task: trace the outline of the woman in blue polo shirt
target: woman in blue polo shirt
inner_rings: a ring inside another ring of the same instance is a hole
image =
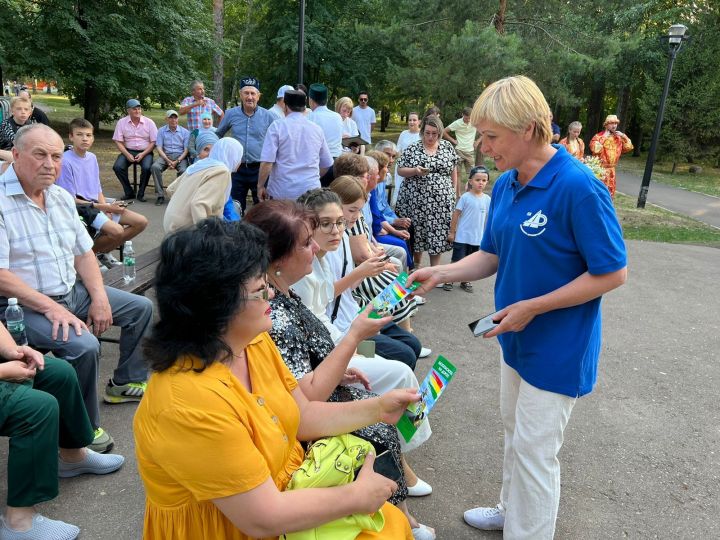
[[[532,80],[520,75],[499,80],[488,87],[475,103],[470,120],[482,135],[482,153],[493,158],[498,169],[506,172],[496,181],[480,251],[454,264],[425,268],[414,273],[409,279],[424,282],[417,294],[427,293],[438,283],[479,280],[497,273],[495,288],[496,320],[500,323],[484,337],[498,336],[503,352],[501,367],[501,412],[505,433],[502,489],[498,506],[474,508],[465,512],[465,522],[483,530],[504,530],[504,539],[552,539],[560,496],[560,467],[557,456],[563,441],[563,432],[577,398],[590,392],[595,382],[601,342],[600,296],[624,283],[626,278],[626,254],[621,230],[607,188],[561,146],[550,144],[552,135],[546,99]]]

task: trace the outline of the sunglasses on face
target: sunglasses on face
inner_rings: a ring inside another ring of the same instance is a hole
[[[366,98],[360,98],[359,101],[362,102],[366,102],[369,100]]]

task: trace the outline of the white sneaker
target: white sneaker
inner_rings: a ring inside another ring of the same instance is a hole
[[[499,505],[495,507],[479,507],[468,510],[464,512],[464,520],[469,525],[482,530],[503,530],[505,516]]]
[[[116,266],[122,266],[122,262],[115,258],[112,254],[108,253],[97,254],[97,259],[105,266],[108,268],[112,268]]]
[[[421,296],[416,295],[414,297],[417,305],[423,305],[427,302],[425,298]]]
[[[422,347],[419,355],[419,359],[420,357],[421,359],[429,357],[431,355],[432,351],[431,349],[424,347]]]

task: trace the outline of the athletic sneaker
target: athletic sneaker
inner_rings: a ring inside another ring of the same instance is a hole
[[[432,352],[432,350],[428,348],[424,347],[422,347],[419,356],[419,358],[426,358],[430,356]]]
[[[464,512],[464,519],[466,523],[476,528],[483,530],[503,530],[504,524],[504,514],[499,505],[495,507],[479,507],[468,510]]]
[[[122,266],[122,262],[115,258],[112,254],[108,253],[102,253],[97,255],[97,259],[105,266],[110,269],[116,266]]]
[[[136,402],[141,400],[146,389],[147,383],[146,381],[129,383],[122,385],[115,385],[111,378],[105,390],[104,400],[105,402],[115,404],[135,401]]]
[[[42,539],[65,540],[75,540],[81,531],[77,526],[60,521],[47,518],[37,512],[32,518],[32,523],[31,528],[26,531],[22,532],[11,529],[6,523],[4,518],[0,518],[0,537],[4,540],[33,540]]]
[[[100,427],[95,430],[94,434],[95,436],[93,442],[87,447],[96,452],[101,453],[105,453],[109,451],[113,448],[114,444],[114,439]]]
[[[58,457],[58,474],[60,478],[67,478],[74,477],[85,474],[105,475],[116,471],[124,464],[124,457],[117,454],[100,454],[89,449],[87,449],[85,458],[79,462],[67,462]]]

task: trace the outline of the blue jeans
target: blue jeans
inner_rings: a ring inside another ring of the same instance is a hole
[[[392,322],[382,329],[380,334],[370,339],[376,343],[376,353],[381,356],[387,359],[396,360],[404,363],[414,370],[418,358],[422,347],[420,341],[411,333],[404,330]]]

